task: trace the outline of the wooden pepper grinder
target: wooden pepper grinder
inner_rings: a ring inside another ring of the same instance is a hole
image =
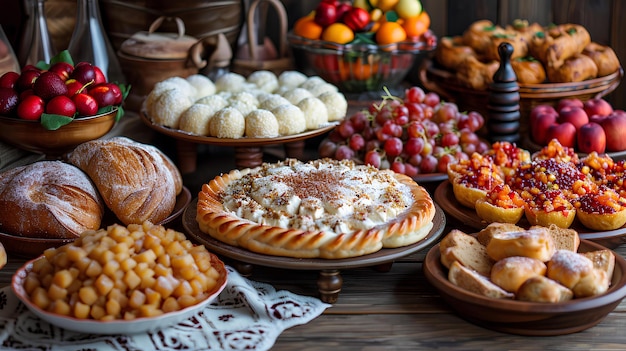
[[[511,65],[510,59],[514,49],[512,45],[506,42],[499,45],[498,50],[500,57],[500,65],[493,78],[493,82],[489,87],[489,93],[487,109],[488,113],[487,123],[487,127],[491,141],[501,141],[518,142],[520,138],[519,132],[520,122],[519,102],[520,102],[519,88],[516,75]]]

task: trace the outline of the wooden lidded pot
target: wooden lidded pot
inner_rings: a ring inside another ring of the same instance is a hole
[[[153,88],[155,84],[168,78],[176,76],[185,78],[200,71],[199,63],[205,64],[206,62],[198,58],[190,57],[198,51],[191,49],[199,42],[196,38],[186,35],[183,20],[177,17],[169,17],[161,16],[150,25],[149,30],[136,33],[122,43],[118,52],[118,57],[125,77],[132,88],[126,102],[128,109],[138,111],[143,101]],[[172,20],[176,21],[178,33],[171,33],[155,32],[165,20]]]

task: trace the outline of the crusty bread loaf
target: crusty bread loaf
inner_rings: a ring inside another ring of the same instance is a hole
[[[157,223],[166,218],[172,211],[176,203],[176,196],[182,191],[182,178],[178,170],[171,160],[156,147],[136,142],[123,136],[109,139],[94,140],[79,145],[69,156],[70,161],[87,173],[97,187],[107,206],[123,224],[140,223],[147,221]]]
[[[577,231],[573,229],[569,228],[562,228],[552,223],[548,228],[548,233],[552,236],[555,246],[556,250],[566,250],[570,251],[577,252],[580,244],[580,239]],[[534,226],[530,229],[537,228],[537,226]]]
[[[554,303],[562,302],[570,300],[573,298],[573,292],[569,289],[563,286],[557,282],[544,276],[534,276],[525,281],[519,288],[516,294],[516,299],[524,301]]]
[[[518,256],[511,256],[498,261],[493,265],[491,272],[491,281],[505,290],[515,294],[519,287],[527,280],[532,277],[545,275],[547,267],[544,262],[533,258]]]
[[[472,270],[476,271],[480,274],[488,277],[494,262],[488,257],[485,247],[473,236],[454,229],[441,240],[440,245],[441,262],[445,267],[450,268],[455,261]]]
[[[492,282],[486,277],[462,265],[458,261],[454,261],[451,266],[448,273],[448,278],[450,282],[466,290],[485,296],[495,298],[506,298],[511,299],[515,296]]]
[[[522,256],[534,258],[544,262],[549,261],[555,251],[555,245],[553,240],[547,229],[543,227],[537,227],[525,231],[494,233],[486,248],[487,254],[495,261],[512,256]]]
[[[85,173],[73,165],[59,161],[40,161],[32,164],[11,169],[0,174],[0,230],[6,233],[26,237],[49,238],[72,238],[77,237],[87,229],[99,229],[104,211],[104,205],[97,189]]]

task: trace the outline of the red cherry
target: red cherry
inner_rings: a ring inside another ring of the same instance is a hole
[[[117,84],[113,83],[106,83],[106,87],[107,85],[113,93],[115,98],[115,99],[114,105],[119,105],[122,103],[123,99],[122,91],[121,90]]]
[[[76,107],[74,102],[68,97],[64,95],[60,95],[53,98],[46,104],[45,111],[46,113],[51,114],[63,115],[64,116],[73,117],[76,112]]]
[[[78,93],[83,89],[84,85],[80,82],[75,79],[69,78],[71,79],[66,80],[65,84],[66,84],[68,91],[66,95],[66,96],[71,97]]]
[[[78,93],[71,98],[74,103],[79,116],[91,116],[96,114],[98,110],[98,105],[95,99],[91,96],[87,94],[83,93]]]
[[[18,105],[17,109],[17,113],[18,117],[27,120],[38,120],[44,112],[45,104],[44,100],[40,97],[35,95],[29,95],[21,101]]]
[[[105,83],[107,82],[106,77],[101,69],[97,66],[93,65],[93,69],[95,74],[94,83],[97,84]]]
[[[71,64],[64,62],[58,62],[54,64],[47,70],[56,73],[64,81],[66,81],[74,70],[74,68]]]
[[[97,102],[99,107],[104,107],[106,106],[115,105],[117,98],[114,91],[106,84],[101,84],[96,86],[89,90],[89,94],[95,98]]]
[[[10,71],[5,73],[0,77],[0,87],[13,88],[14,88],[16,83],[20,76],[20,74],[16,72]]]

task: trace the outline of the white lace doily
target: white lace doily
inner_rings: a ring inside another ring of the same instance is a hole
[[[9,286],[0,290],[0,350],[50,350],[76,351],[95,350],[102,351],[183,350],[269,350],[282,331],[296,325],[304,324],[317,317],[330,306],[313,297],[296,295],[288,291],[276,291],[271,285],[249,280],[241,276],[232,267],[227,267],[229,274],[227,286],[214,302],[191,318],[175,326],[151,333],[143,333],[131,335],[106,335],[84,334],[58,328],[40,319],[28,310],[17,298]]]

